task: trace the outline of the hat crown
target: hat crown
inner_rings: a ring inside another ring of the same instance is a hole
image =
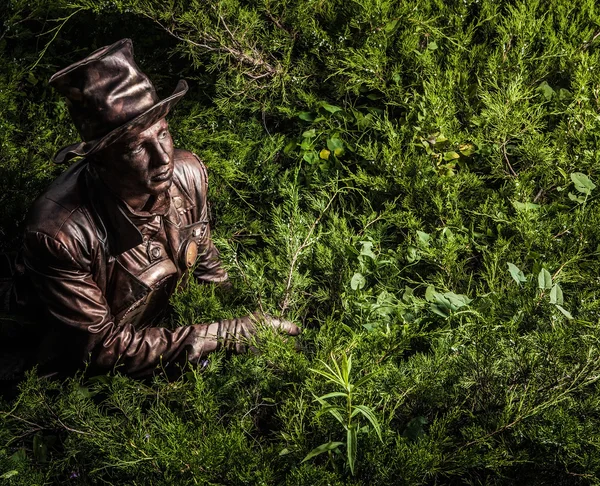
[[[50,78],[49,83],[65,96],[71,117],[83,140],[87,142],[100,138],[143,113],[157,103],[158,98],[154,87],[146,75],[142,73],[133,58],[133,48],[131,39],[122,39],[114,44],[98,49],[84,59],[61,70]]]

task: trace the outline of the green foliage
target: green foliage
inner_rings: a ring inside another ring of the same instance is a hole
[[[196,152],[209,168],[212,233],[233,282],[233,292],[189,283],[173,299],[171,326],[210,321],[261,309],[301,323],[304,333],[294,340],[261,331],[254,353],[226,358],[218,353],[170,382],[160,375],[144,383],[119,375],[51,380],[30,373],[14,397],[0,402],[0,482],[8,484],[412,484],[598,484],[600,475],[599,236],[600,86],[599,14],[594,0],[499,1],[271,0],[176,1],[132,0],[9,0],[0,35],[0,227],[3,250],[17,247],[27,206],[62,169],[50,163],[56,150],[78,139],[63,101],[47,85],[48,76],[96,48],[127,36],[133,37],[138,62],[165,96],[180,77],[189,80],[191,91],[168,118],[176,145]]]

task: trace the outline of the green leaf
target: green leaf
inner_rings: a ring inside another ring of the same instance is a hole
[[[587,199],[583,196],[578,196],[574,194],[571,192],[569,192],[568,195],[569,199],[576,202],[580,203],[584,203],[586,200]]]
[[[359,241],[362,245],[360,255],[368,257],[372,259],[372,260],[376,260],[376,255],[372,252],[373,243],[369,241]]]
[[[361,413],[371,424],[375,430],[381,442],[383,442],[381,432],[381,428],[375,415],[372,409],[364,405],[356,405],[354,410],[351,416],[352,419],[357,413]]]
[[[570,312],[563,308],[561,305],[557,304],[555,306],[566,318],[570,320],[574,319]]]
[[[435,292],[435,287],[431,285],[429,285],[426,290],[425,293],[425,298],[428,302],[432,302],[435,301],[435,294],[437,294],[437,292]]]
[[[430,238],[431,238],[430,234],[417,230],[418,242],[424,246],[429,246]]]
[[[436,42],[435,41],[431,41],[427,46],[427,49],[431,51],[438,49],[438,46]]]
[[[420,259],[419,255],[418,254],[418,248],[414,246],[410,245],[409,245],[407,249],[407,253],[406,258],[408,263],[412,263]]]
[[[546,100],[550,100],[554,95],[555,94],[555,90],[545,81],[544,81],[538,86],[537,90],[541,92],[542,94],[546,99]]]
[[[302,137],[305,138],[311,138],[316,136],[316,131],[314,128],[303,132]]]
[[[312,458],[325,452],[331,451],[345,444],[342,442],[329,442],[321,445],[317,447],[307,454],[307,456],[301,461],[302,463]]]
[[[544,268],[542,268],[542,269],[538,275],[538,285],[539,289],[548,289],[552,288],[552,277],[548,270]]]
[[[8,479],[15,476],[19,474],[19,471],[15,470],[10,470],[0,475],[0,479]]]
[[[509,271],[513,279],[519,284],[522,282],[526,282],[528,280],[527,279],[521,270],[515,265],[511,263],[507,263]]]
[[[458,148],[460,153],[464,156],[468,157],[472,155],[475,151],[476,149],[474,144],[472,143],[467,143],[465,144],[460,144]]]
[[[550,303],[552,304],[556,304],[561,305],[564,303],[563,298],[563,293],[561,288],[557,282],[552,288],[550,294]]]
[[[352,290],[358,290],[363,289],[366,283],[366,279],[365,278],[361,273],[357,272],[353,275],[350,284]]]
[[[328,160],[330,155],[330,151],[326,149],[322,149],[320,153],[319,154],[319,158],[323,159],[324,160]]]
[[[342,108],[323,102],[321,105],[323,109],[333,114],[339,111],[342,111]]]
[[[529,202],[523,203],[516,201],[512,201],[513,206],[518,210],[523,211],[535,210],[540,208],[540,205],[533,203]]]
[[[333,392],[329,393],[320,397],[318,397],[322,400],[335,397],[346,397],[348,396],[347,393],[341,392]]]
[[[388,35],[393,33],[395,30],[398,23],[398,19],[394,19],[389,22],[384,26],[384,30]]]
[[[357,432],[356,425],[353,424],[347,428],[347,453],[348,461],[350,469],[352,475],[354,475],[354,469],[357,452]]]
[[[569,174],[575,186],[576,190],[584,194],[589,195],[596,186],[589,178],[588,176],[584,174],[579,172]]]
[[[290,454],[291,450],[290,452],[287,448],[285,448],[280,451],[279,456],[283,456],[289,454]]]
[[[312,151],[304,154],[303,159],[307,162],[312,165],[316,164],[319,160],[319,157],[316,152]]]
[[[337,137],[332,137],[327,140],[327,148],[337,156],[341,155],[343,153],[344,147],[343,141]]]
[[[314,113],[310,112],[302,112],[297,116],[301,119],[305,121],[311,122],[314,121],[315,115]]]
[[[453,151],[448,151],[450,152],[445,152],[443,158],[446,161],[451,161],[460,158],[460,156],[457,152]]]

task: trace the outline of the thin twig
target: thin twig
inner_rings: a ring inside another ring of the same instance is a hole
[[[304,241],[292,256],[290,268],[287,280],[284,299],[280,307],[282,314],[286,311],[289,305],[291,295],[292,279],[297,261],[302,251],[310,245],[309,241],[314,230],[337,196],[342,191],[338,190],[331,197],[323,211],[312,224]]]

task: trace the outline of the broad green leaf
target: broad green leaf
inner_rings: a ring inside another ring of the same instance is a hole
[[[586,199],[585,196],[578,196],[574,194],[571,192],[569,192],[568,195],[569,199],[576,202],[580,203],[584,203]]]
[[[396,27],[398,23],[398,19],[394,19],[389,22],[384,26],[384,30],[386,33],[387,34],[392,34],[396,28]]]
[[[550,294],[550,303],[555,304],[562,305],[563,303],[563,293],[561,288],[557,282],[552,288]]]
[[[314,121],[315,115],[314,113],[310,112],[302,112],[297,116],[301,119],[305,121],[311,122]]]
[[[427,46],[427,49],[431,51],[438,49],[438,46],[436,42],[435,41],[431,41]]]
[[[321,104],[322,108],[323,108],[327,111],[333,114],[339,111],[342,111],[342,108],[332,105],[329,104],[324,102],[324,103]]]
[[[327,140],[327,148],[337,156],[341,155],[343,153],[344,145],[342,140],[337,137],[332,137]]]
[[[460,153],[464,156],[468,157],[472,155],[475,151],[476,149],[474,144],[472,143],[467,143],[465,144],[460,144],[458,148]]]
[[[348,461],[352,476],[354,474],[354,469],[357,452],[357,432],[356,425],[352,425],[347,428],[347,453]]]
[[[376,255],[372,252],[373,243],[369,241],[361,241],[362,246],[361,250],[360,255],[369,257],[370,258],[374,260],[376,260]]]
[[[305,138],[312,138],[316,136],[316,131],[314,128],[303,132],[302,137]]]
[[[279,456],[283,456],[288,454],[292,451],[290,451],[286,448],[285,448],[280,451]]]
[[[445,152],[443,158],[446,161],[451,161],[460,158],[460,156],[457,152],[453,151],[448,151],[450,152]]]
[[[527,279],[521,270],[515,265],[511,263],[507,263],[509,271],[513,279],[519,284],[522,282],[526,282],[528,280]]]
[[[566,318],[570,320],[574,319],[570,312],[563,308],[561,305],[557,304],[555,306]]]
[[[429,246],[430,238],[431,238],[430,234],[417,230],[418,242],[424,246]]]
[[[412,263],[418,260],[419,260],[418,248],[414,246],[410,245],[409,245],[407,249],[407,253],[406,258],[408,263]]]
[[[353,290],[358,290],[363,289],[366,283],[366,279],[365,278],[361,273],[357,272],[353,275],[353,276],[350,283],[352,291]]]
[[[334,450],[345,443],[341,442],[328,442],[317,447],[310,452],[301,462],[304,462],[322,453]]]
[[[429,285],[426,290],[425,293],[425,299],[429,302],[433,302],[435,299],[435,294],[436,294],[434,286],[430,285]]]
[[[304,154],[303,159],[311,165],[316,163],[320,160],[316,152],[312,151]]]
[[[544,268],[542,268],[542,269],[538,275],[538,287],[543,290],[544,289],[548,289],[552,288],[552,277],[548,270]]]
[[[537,90],[541,92],[542,94],[546,99],[546,100],[550,100],[554,95],[555,94],[555,90],[545,81],[544,81],[538,86]]]
[[[589,178],[588,176],[584,174],[579,172],[569,174],[575,186],[576,190],[584,194],[589,195],[596,186]]]
[[[516,201],[512,201],[513,206],[518,210],[523,211],[536,210],[540,208],[540,205],[533,203],[529,202],[523,203]]]
[[[404,291],[402,296],[402,300],[406,303],[413,303],[415,298],[414,293],[414,289],[411,288],[407,286],[405,286]]]

